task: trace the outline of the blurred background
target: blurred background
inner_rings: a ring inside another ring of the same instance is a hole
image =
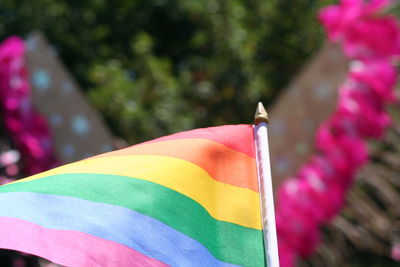
[[[32,83],[34,101],[50,124],[60,161],[64,163],[183,130],[227,124],[251,123],[257,102],[262,101],[272,112],[271,150],[276,186],[286,177],[293,174],[313,151],[312,140],[317,126],[333,109],[336,99],[336,88],[343,81],[347,68],[347,62],[334,46],[324,45],[325,35],[316,17],[318,9],[335,1],[243,0],[143,0],[93,0],[89,1],[73,0],[0,0],[0,41],[14,34],[26,38],[28,69]],[[323,241],[316,254],[298,265],[308,266],[399,266],[391,257],[391,247],[399,240],[400,214],[398,206],[400,202],[399,152],[400,128],[398,109],[392,108],[395,122],[384,141],[371,143],[370,148],[373,157],[370,164],[362,171],[341,215],[325,228]],[[34,257],[3,250],[0,254],[0,266],[38,266],[38,261]],[[73,135],[65,135],[65,128],[57,128],[63,121],[62,114],[68,114],[73,122],[71,126],[77,134],[74,140],[65,141]],[[2,166],[2,177],[19,178],[25,175],[21,165],[16,158],[14,171]],[[15,150],[10,137],[1,127],[0,147],[4,153]],[[78,145],[90,128],[98,129],[97,139],[86,135],[101,147]],[[45,103],[58,97],[65,102],[59,114],[54,110],[58,106],[47,107]],[[72,87],[76,95],[69,99],[59,93],[67,92]],[[51,87],[61,92],[41,94]]]
[[[322,30],[316,19],[316,13],[323,4],[318,1],[171,1],[163,0],[137,1],[133,0],[111,1],[102,0],[80,1],[24,0],[20,1],[2,0],[0,4],[0,38],[16,34],[24,37],[33,30],[41,29],[87,95],[93,106],[102,113],[113,133],[131,144],[181,130],[227,123],[251,123],[256,101],[262,100],[266,105],[270,104],[304,63],[319,47],[323,39]]]

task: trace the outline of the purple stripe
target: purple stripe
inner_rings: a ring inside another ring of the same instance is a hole
[[[156,266],[162,267],[166,265],[156,260],[143,255],[132,249],[114,242],[95,237],[81,232],[66,230],[47,229],[33,223],[18,219],[5,217],[0,217],[0,227],[1,231],[0,242],[0,248],[17,250],[36,255],[47,259],[58,264],[69,266]]]

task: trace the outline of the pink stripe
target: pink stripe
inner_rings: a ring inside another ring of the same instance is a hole
[[[211,140],[217,142],[237,151],[247,154],[251,157],[255,158],[254,143],[253,129],[252,125],[226,125],[215,127],[203,128],[182,132],[152,140],[144,143],[143,144],[169,140],[183,139],[188,138],[202,138]]]
[[[0,248],[16,250],[36,255],[49,260],[55,263],[67,266],[167,266],[167,265],[141,254],[134,250],[114,242],[102,239],[80,232],[68,230],[47,229],[27,221],[6,217],[0,217]]]

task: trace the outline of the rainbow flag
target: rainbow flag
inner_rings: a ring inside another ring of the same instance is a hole
[[[234,125],[192,130],[164,137],[120,150],[100,155],[50,170],[0,187],[0,248],[17,250],[37,255],[62,265],[73,266],[265,266],[265,262],[253,133],[252,125]]]

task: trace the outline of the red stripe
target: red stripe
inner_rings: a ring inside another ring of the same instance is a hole
[[[251,157],[255,158],[253,127],[252,125],[226,125],[224,126],[203,128],[182,132],[152,140],[144,143],[152,143],[160,141],[172,140],[190,138],[202,138],[211,140],[222,144],[230,148],[248,155]]]
[[[68,266],[167,266],[167,265],[146,256],[134,250],[114,242],[99,238],[80,232],[68,230],[60,230],[44,228],[33,223],[18,219],[6,217],[0,217],[0,228],[2,231],[0,238],[0,248],[16,250],[39,256],[47,259],[55,263]]]

